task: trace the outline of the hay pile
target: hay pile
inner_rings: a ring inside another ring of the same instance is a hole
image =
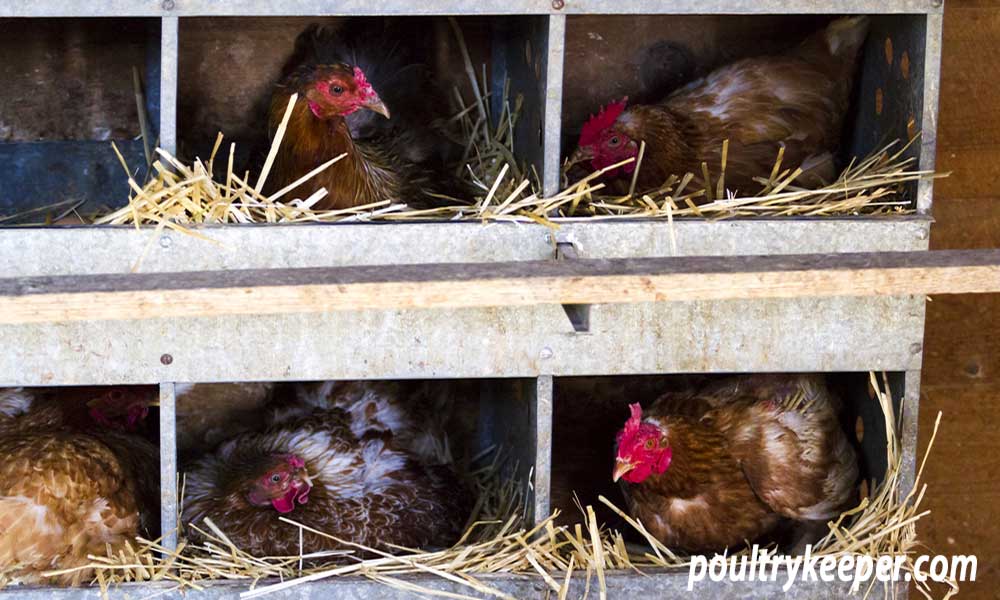
[[[96,219],[93,224],[148,225],[191,233],[189,225],[214,224],[448,220],[536,222],[556,226],[560,219],[582,217],[598,220],[628,218],[669,219],[687,217],[719,219],[741,217],[881,215],[914,213],[913,205],[904,192],[907,185],[923,179],[938,177],[933,171],[912,170],[915,159],[904,155],[909,146],[894,141],[861,161],[852,162],[832,184],[812,190],[794,185],[799,169],[782,169],[780,151],[771,175],[758,179],[764,187],[758,195],[743,197],[728,195],[722,186],[692,187],[693,174],[671,177],[657,190],[620,196],[608,196],[601,175],[630,161],[625,161],[590,174],[549,198],[539,193],[532,179],[519,175],[523,171],[510,160],[518,104],[501,115],[503,125],[494,129],[471,117],[474,107],[465,107],[457,120],[469,137],[468,158],[461,171],[483,194],[471,200],[442,198],[440,208],[412,210],[406,204],[383,201],[341,210],[315,211],[311,207],[326,195],[324,189],[304,199],[295,197],[295,188],[344,157],[335,157],[288,187],[268,196],[261,193],[268,174],[270,159],[256,179],[233,172],[234,145],[230,145],[225,179],[217,182],[211,175],[223,137],[220,133],[209,160],[186,164],[162,149],[157,149],[152,178],[143,186],[129,176],[132,193],[127,206]],[[271,161],[285,131],[279,129],[270,153]],[[119,153],[124,170],[130,171]],[[716,182],[724,183],[724,172]]]
[[[582,507],[583,523],[570,527],[555,524],[558,514],[552,514],[532,527],[523,522],[527,492],[511,479],[497,476],[505,471],[496,458],[475,472],[480,501],[462,540],[452,548],[431,552],[408,550],[392,555],[328,536],[338,545],[378,557],[360,559],[353,550],[335,551],[325,556],[337,561],[326,567],[303,567],[304,561],[324,556],[254,557],[240,550],[210,521],[200,530],[207,541],[197,545],[180,544],[176,550],[164,548],[158,542],[142,540],[110,557],[94,557],[95,581],[104,590],[119,583],[142,581],[165,581],[182,590],[201,590],[212,580],[237,580],[246,582],[245,598],[262,596],[274,591],[333,577],[360,576],[401,590],[457,598],[488,596],[510,598],[483,575],[516,574],[537,577],[556,597],[565,598],[572,578],[585,578],[587,586],[603,596],[607,571],[686,567],[690,560],[665,546],[648,533],[644,526],[602,496],[599,500],[619,515],[646,543],[644,548],[626,542],[623,533],[599,524],[593,506]],[[897,422],[887,380],[871,374],[871,384],[885,417],[888,471],[883,481],[870,483],[873,492],[856,507],[829,524],[829,532],[814,548],[814,555],[907,556],[905,569],[912,572],[913,560],[920,546],[914,527],[929,511],[920,508],[927,486],[920,481],[926,456],[920,466],[913,489],[903,496],[898,489],[903,464]],[[440,592],[418,585],[404,576],[416,574],[433,575],[467,588],[468,595]],[[326,535],[292,519],[282,519],[290,526]],[[946,598],[957,592],[958,584],[949,581]],[[917,587],[929,599],[932,591],[925,582]]]

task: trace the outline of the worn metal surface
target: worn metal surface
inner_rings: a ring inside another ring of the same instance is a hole
[[[566,32],[566,17],[562,15],[549,16],[548,53],[546,64],[544,122],[544,157],[543,190],[545,194],[550,196],[558,192],[561,182],[561,140]]]
[[[543,142],[544,128],[543,117],[547,108],[546,98],[549,27],[545,16],[522,16],[512,18],[496,19],[492,27],[491,108],[494,120],[501,115],[504,96],[501,92],[509,84],[508,100],[511,104],[510,109],[514,110],[513,104],[519,96],[524,98],[514,132],[514,156],[526,170],[525,176],[530,176],[532,169],[540,176],[549,166],[543,164]]]
[[[921,375],[919,370],[908,370],[903,375],[901,385],[902,396],[899,409],[899,433],[902,449],[902,458],[901,477],[899,483],[901,494],[905,495],[913,488],[917,472],[918,458],[917,454],[918,446],[918,427]]]
[[[441,310],[367,311],[266,316],[67,323],[0,327],[0,385],[102,384],[327,379],[533,377],[540,374],[573,375],[706,372],[911,370],[920,368],[924,299],[920,297],[873,297],[746,301],[682,302],[592,306],[590,333],[576,334],[559,305],[516,308]],[[173,356],[170,365],[160,363],[162,354]]]
[[[6,0],[0,7],[0,16],[70,16],[83,17],[110,16],[299,15],[356,15],[377,14],[410,15],[453,14],[544,14],[564,12],[570,13],[697,14],[720,13],[745,14],[780,13],[879,13],[912,13],[943,12],[941,0],[840,0],[833,9],[829,4],[808,0],[566,0],[562,9],[556,8],[550,0],[438,0],[434,2],[402,2],[391,0],[287,0],[279,3],[272,0],[104,0],[90,3],[53,0]]]
[[[535,419],[535,452],[533,469],[535,490],[533,514],[536,522],[551,515],[552,424],[554,384],[552,376],[542,375],[533,380],[535,401],[534,405]]]
[[[479,440],[477,453],[491,449],[499,451],[504,462],[502,468],[510,470],[510,475],[519,482],[526,494],[524,506],[527,510],[526,518],[529,523],[535,518],[532,509],[539,503],[548,504],[548,486],[542,486],[534,469],[536,462],[536,398],[535,379],[491,379],[481,382],[477,432]]]
[[[162,383],[160,387],[159,400],[159,423],[160,479],[160,516],[162,544],[165,548],[171,549],[176,548],[177,542],[178,524],[177,520],[178,508],[176,425],[175,387],[173,383]]]
[[[925,19],[925,41],[923,61],[923,97],[920,127],[921,134],[920,163],[922,169],[931,170],[935,168],[940,84],[940,71],[943,29],[943,14],[928,14]],[[918,186],[917,205],[918,211],[924,214],[930,214],[933,197],[933,180],[921,181]]]
[[[175,17],[163,17],[161,25],[161,36],[160,96],[159,131],[160,140],[159,146],[170,152],[175,152],[177,147],[177,109],[179,20]]]
[[[693,592],[687,592],[688,573],[686,569],[670,570],[649,570],[638,576],[634,571],[608,571],[605,576],[608,598],[658,598],[697,597],[721,600],[749,600],[759,598],[799,597],[815,600],[838,600],[849,597],[850,583],[796,580],[791,592],[782,591],[787,579],[784,569],[778,569],[776,581],[758,582],[712,582],[707,579],[696,585]],[[358,577],[343,577],[311,582],[270,593],[261,597],[282,600],[302,600],[320,598],[335,598],[339,600],[367,600],[371,598],[390,600],[420,597],[411,592],[406,592]],[[219,582],[206,585],[203,591],[182,593],[167,583],[158,582],[144,585],[129,584],[110,589],[106,598],[113,600],[128,600],[151,595],[168,600],[195,598],[207,600],[236,600],[251,586],[243,582]],[[515,598],[543,600],[555,596],[539,577],[482,575],[477,578],[490,586]],[[26,588],[7,588],[0,592],[0,598],[17,598],[21,600],[99,600],[105,598],[97,588],[57,589],[30,587]],[[435,591],[474,597],[482,597],[469,587],[429,575],[401,576],[405,581]],[[596,596],[598,583],[596,575],[587,576],[577,570],[566,598],[574,600]],[[906,598],[906,585],[900,584],[884,590],[879,584],[874,587],[870,598]],[[258,589],[269,582],[257,582]]]
[[[34,142],[0,143],[0,217],[19,214],[34,208],[44,207],[66,200],[88,200],[80,209],[85,212],[96,210],[101,206],[117,207],[127,203],[129,189],[124,172],[108,141],[44,141]],[[128,163],[142,173],[145,162],[142,141],[116,140],[116,144]],[[37,216],[27,220],[37,222],[42,219]]]
[[[853,157],[867,156],[893,139],[906,141],[921,132],[920,127],[924,124],[925,60],[927,41],[927,17],[923,15],[890,15],[873,17],[860,62],[855,88],[856,96],[847,117],[847,128],[841,160],[846,161]],[[907,156],[920,159],[927,150],[932,154],[935,135],[932,127],[921,140],[908,149]],[[916,203],[920,200],[919,185],[907,185],[907,197]],[[937,71],[933,70],[925,74],[937,81]]]
[[[6,277],[77,274],[126,273],[138,265],[140,272],[153,272],[455,262],[491,262],[553,258],[556,246],[551,229],[535,224],[486,224],[464,223],[328,224],[287,226],[269,225],[198,228],[199,232],[217,243],[174,232],[155,233],[152,228],[80,227],[0,229],[0,272]],[[928,248],[929,218],[884,218],[785,220],[676,221],[672,228],[666,221],[562,222],[554,237],[559,241],[573,243],[580,258],[625,258],[671,256],[675,242],[678,256],[718,256],[849,252],[918,251]]]

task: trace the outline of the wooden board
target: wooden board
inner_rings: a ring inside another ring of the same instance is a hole
[[[928,304],[920,422],[921,451],[926,446],[937,411],[943,411],[942,427],[925,471],[924,482],[929,485],[926,504],[933,512],[919,523],[918,534],[930,553],[979,555],[978,582],[963,584],[959,598],[966,600],[1000,600],[1000,528],[985,526],[987,515],[995,514],[1000,498],[1000,437],[994,432],[1000,409],[1000,294],[991,295],[932,297]],[[1000,71],[1000,54],[994,51],[1000,41],[1000,0],[947,0],[945,4],[944,35],[937,166],[953,175],[936,183],[933,215],[938,222],[931,229],[931,248],[1000,248],[1000,97],[995,90]]]
[[[20,278],[0,280],[0,324],[234,315],[284,314],[366,309],[453,308],[558,304],[585,304],[840,296],[898,296],[987,292],[1000,292],[1000,250],[721,257],[654,258],[601,260],[522,261],[501,263],[397,265],[387,266],[282,269]]]

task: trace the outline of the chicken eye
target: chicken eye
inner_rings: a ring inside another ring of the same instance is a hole
[[[644,445],[646,450],[650,450],[654,449],[655,445],[655,440],[651,439],[650,439],[646,441]]]
[[[342,86],[338,85],[334,85],[330,86],[330,92],[335,95],[339,95],[343,93],[344,92],[344,88]]]
[[[278,473],[274,474],[270,477],[270,481],[273,483],[278,483],[281,481],[281,477]]]
[[[618,136],[614,136],[609,140],[608,145],[611,147],[617,147],[621,142],[620,138]]]

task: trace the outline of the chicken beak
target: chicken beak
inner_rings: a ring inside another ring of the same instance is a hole
[[[381,115],[387,119],[391,119],[389,109],[379,97],[376,96],[362,106],[376,113]]]
[[[635,465],[627,461],[621,459],[617,459],[613,474],[613,481],[618,482],[620,478],[635,468]]]
[[[565,166],[566,169],[580,163],[587,162],[593,160],[595,156],[594,151],[592,146],[582,146],[577,148],[568,160]]]

